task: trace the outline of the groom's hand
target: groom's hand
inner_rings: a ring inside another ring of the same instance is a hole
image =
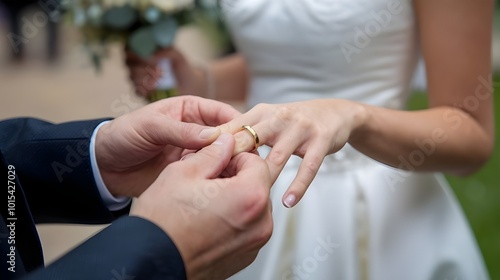
[[[259,250],[270,238],[273,226],[269,195],[273,181],[268,167],[264,160],[252,153],[242,153],[232,158],[235,142],[234,137],[230,134],[224,133],[212,144],[196,153],[166,167],[155,182],[136,200],[130,213],[152,221],[166,232],[176,245],[183,259],[188,279],[225,279],[247,266],[255,259]]]
[[[183,96],[164,100],[151,104],[131,113],[122,116],[102,126],[97,133],[95,147],[97,162],[101,175],[106,186],[113,195],[120,196],[137,197],[153,182],[167,165],[180,159],[186,149],[197,150],[211,144],[220,134],[220,130],[212,127],[229,121],[241,114],[229,105],[215,101],[191,96]]]

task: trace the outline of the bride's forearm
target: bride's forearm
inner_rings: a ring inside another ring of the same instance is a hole
[[[448,172],[459,175],[468,174],[477,170],[489,159],[493,148],[493,131],[489,124],[484,127],[469,114],[457,108],[445,106],[419,111],[400,111],[363,105],[365,109],[365,121],[362,126],[354,132],[349,140],[350,144],[363,153],[379,161],[395,167],[412,171],[437,171]]]

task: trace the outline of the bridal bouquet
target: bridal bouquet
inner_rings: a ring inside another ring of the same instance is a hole
[[[158,49],[170,47],[173,43],[178,27],[190,21],[190,14],[194,7],[195,0],[65,0],[62,5],[68,13],[71,21],[80,28],[84,39],[84,44],[89,52],[93,63],[97,70],[101,70],[101,59],[106,56],[108,44],[114,42],[121,42],[125,44],[127,49],[145,59],[149,59]],[[175,80],[169,60],[164,60],[158,64],[164,76],[156,84],[157,89],[152,98],[156,100],[175,95]]]

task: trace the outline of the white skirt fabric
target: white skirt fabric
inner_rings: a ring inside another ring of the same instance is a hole
[[[358,279],[391,280],[409,279],[422,280],[489,279],[474,238],[459,206],[442,175],[430,173],[426,174],[405,172],[382,165],[357,152],[347,145],[342,151],[326,158],[318,174],[300,203],[292,209],[285,208],[281,202],[282,195],[295,176],[301,160],[293,157],[272,189],[273,214],[275,225],[272,239],[262,250],[254,264],[230,279],[259,279],[263,280],[292,279]],[[265,155],[268,148],[263,148],[261,154]]]

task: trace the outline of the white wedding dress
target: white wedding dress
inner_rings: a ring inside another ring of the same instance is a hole
[[[489,279],[474,237],[455,197],[441,174],[403,172],[377,162],[347,146],[336,154],[326,157],[318,174],[300,203],[291,210],[282,206],[281,197],[296,174],[301,159],[295,157],[290,160],[272,190],[274,233],[253,264],[230,279],[263,280],[302,279],[322,280],[331,279],[347,280],[356,279],[391,280],[411,279],[420,280],[476,280]],[[247,59],[252,77],[249,107],[262,103],[280,103],[323,98],[342,98],[388,108],[404,109],[418,52],[415,17],[411,1],[400,0],[225,0],[222,4],[237,47]],[[426,159],[421,150],[411,158],[402,160],[404,165],[416,166]],[[265,157],[266,150],[261,148],[261,152]]]

